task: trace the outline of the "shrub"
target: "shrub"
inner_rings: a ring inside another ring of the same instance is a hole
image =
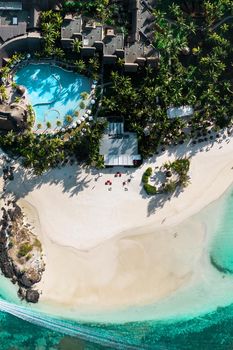
[[[151,185],[147,183],[144,184],[144,189],[148,195],[154,195],[158,193],[157,189],[156,187]]]
[[[178,184],[174,181],[168,181],[170,182],[166,183],[163,189],[163,192],[168,193],[173,192],[175,191]]]
[[[67,123],[72,123],[73,119],[74,118],[70,115],[66,115],[65,119]]]
[[[81,100],[79,107],[81,108],[79,109],[84,109],[85,107],[85,103],[82,101]]]
[[[152,168],[150,167],[148,168],[147,169],[144,174],[146,174],[148,177],[152,175]]]
[[[27,243],[24,243],[20,245],[19,250],[17,255],[19,259],[20,258],[26,256],[32,249],[33,248],[31,244]]]
[[[84,91],[84,92],[81,93],[81,96],[83,100],[86,100],[88,98],[89,94],[88,93]]]
[[[149,178],[152,174],[152,168],[150,167],[148,168],[147,168],[145,172],[143,174],[142,178],[142,182],[145,184],[147,184],[149,180]]]
[[[177,172],[178,175],[188,174],[186,173],[189,171],[190,163],[189,159],[185,158],[181,159],[178,159],[171,163],[170,168]]]
[[[41,250],[42,249],[41,242],[36,238],[34,242],[34,246],[40,249]]]
[[[29,253],[26,257],[25,259],[27,260],[25,261],[29,261],[32,257],[33,256]]]
[[[147,184],[149,180],[149,176],[144,173],[142,177],[142,182],[145,184]]]

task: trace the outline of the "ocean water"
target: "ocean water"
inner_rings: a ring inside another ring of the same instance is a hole
[[[79,105],[82,99],[80,94],[83,92],[90,92],[90,79],[82,75],[73,72],[67,71],[57,66],[54,66],[50,64],[29,64],[26,66],[18,69],[14,77],[14,80],[17,84],[22,85],[26,88],[29,100],[34,109],[36,116],[35,129],[40,122],[45,130],[47,121],[51,122],[53,130],[56,126],[56,121],[59,120],[65,125],[65,115],[72,115],[76,110],[80,110]]]
[[[16,288],[9,283],[4,277],[0,277],[0,350],[51,350],[58,349],[62,350],[97,349],[174,349],[179,350],[186,349],[199,350],[226,349],[233,349],[233,278],[232,274],[233,236],[232,216],[233,208],[233,188],[230,188],[216,203],[212,204],[198,215],[198,219],[203,221],[207,230],[212,230],[209,243],[205,255],[202,280],[198,283],[178,291],[171,296],[156,304],[130,310],[121,310],[111,315],[97,315],[88,321],[77,321],[84,318],[77,315],[77,320],[67,319],[44,314],[40,308],[23,304],[16,298]],[[124,312],[128,317],[128,321],[119,321]],[[132,321],[137,318],[137,322]]]

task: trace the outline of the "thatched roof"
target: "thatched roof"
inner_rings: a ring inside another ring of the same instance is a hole
[[[28,125],[27,124],[27,110],[23,107],[16,103],[14,103],[10,105],[0,105],[0,130],[11,130],[20,131],[26,129]]]

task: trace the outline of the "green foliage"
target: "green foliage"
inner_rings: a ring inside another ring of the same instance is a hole
[[[102,17],[103,13],[105,13],[106,6],[109,4],[109,0],[84,0],[80,1],[76,0],[66,0],[68,1],[64,1],[63,7],[65,11],[76,11],[89,15],[96,15]]]
[[[179,175],[187,174],[189,170],[190,164],[190,160],[187,158],[181,158],[183,159],[178,159],[171,163],[170,165],[170,169],[173,170]]]
[[[142,182],[145,184],[147,184],[149,180],[149,178],[152,174],[152,169],[150,166],[143,174],[142,178]]]
[[[60,120],[57,120],[56,122],[56,126],[59,127],[61,127],[62,123]]]
[[[151,167],[147,168],[147,170],[145,172],[145,173],[147,176],[151,176],[152,175],[152,171],[153,171]]]
[[[39,248],[37,249],[42,250],[42,246],[40,241],[36,238],[34,241],[33,245],[35,246],[33,247]]]
[[[176,181],[170,181],[166,183],[164,188],[163,189],[164,192],[174,192],[177,187],[177,186],[181,186],[186,187],[188,184],[189,180],[188,173],[190,166],[190,160],[187,158],[182,158],[178,159],[173,162],[164,164],[164,169],[169,170],[174,173],[178,176],[178,180]]]
[[[85,73],[86,71],[86,66],[85,62],[81,59],[75,61],[75,66],[76,70],[80,73]]]
[[[70,115],[66,115],[65,119],[67,123],[70,123],[68,124],[72,123],[73,119],[74,118]]]
[[[19,103],[21,99],[19,96],[16,96],[14,100],[15,103]]]
[[[148,195],[154,195],[158,193],[156,186],[153,186],[147,183],[144,184],[144,189]]]
[[[99,156],[99,143],[105,127],[103,123],[93,123],[87,130],[86,134],[81,137],[79,129],[70,131],[70,137],[67,141],[63,139],[63,135],[59,130],[57,134],[52,135],[48,133],[43,133],[37,134],[28,130],[20,134],[11,131],[4,135],[0,135],[0,147],[6,152],[11,152],[11,154],[19,156],[22,158],[22,164],[26,167],[32,168],[35,174],[39,175],[53,167],[55,167],[69,157],[76,157],[78,161],[86,162],[88,164],[94,164],[101,167],[101,160]],[[42,129],[42,125],[38,123],[37,127]],[[56,124],[60,126],[60,122],[58,120]],[[46,126],[50,128],[50,123]]]
[[[28,113],[28,117],[27,122],[29,126],[30,127],[32,128],[35,123],[35,113],[33,107],[30,105],[28,105],[27,108]]]
[[[85,104],[82,100],[79,105],[80,109],[84,109],[85,108]]]
[[[89,94],[88,93],[84,91],[84,92],[81,93],[81,96],[83,100],[86,100],[88,98]]]
[[[167,182],[163,188],[163,192],[168,193],[174,192],[175,191],[177,187],[177,182],[175,181],[171,181],[171,180]]]
[[[82,41],[76,38],[75,38],[72,44],[73,51],[77,53],[80,53],[82,46]]]
[[[47,121],[46,124],[47,129],[50,129],[52,126],[51,122]]]
[[[17,83],[13,81],[11,84],[12,88],[15,89],[17,88]]]
[[[147,168],[145,172],[143,174],[142,178],[142,182],[144,185],[143,184],[144,189],[148,195],[154,195],[158,193],[157,189],[156,187],[151,185],[148,183],[149,181],[150,176],[152,175],[152,171],[153,171],[151,167]]]
[[[6,101],[8,97],[7,94],[7,90],[5,86],[4,85],[0,85],[0,98],[2,101]]]
[[[20,245],[19,250],[17,255],[19,259],[20,258],[26,256],[33,248],[34,247],[30,244],[28,243],[24,243]]]
[[[191,132],[196,133],[207,125],[214,127],[224,127],[230,125],[233,115],[233,106],[232,99],[233,91],[231,78],[233,49],[233,21],[229,19],[221,24],[223,18],[233,14],[233,8],[232,1],[226,0],[217,1],[207,0],[198,3],[197,17],[195,13],[196,1],[186,7],[181,0],[174,2],[159,0],[154,14],[156,18],[155,23],[156,28],[155,32],[154,45],[160,49],[160,58],[157,68],[147,67],[139,72],[138,76],[132,75],[127,75],[117,72],[111,74],[111,88],[105,89],[101,113],[106,116],[111,115],[121,115],[124,119],[128,129],[138,133],[140,150],[141,155],[145,158],[155,153],[159,145],[163,144],[164,146],[187,139],[191,136]],[[191,129],[186,119],[182,118],[168,119],[167,114],[167,109],[172,106],[177,107],[188,105],[194,107],[194,116],[189,118]],[[148,135],[144,134],[145,127],[151,131]],[[189,15],[184,11],[190,11]]]
[[[44,40],[44,55],[46,56],[50,56],[54,55],[60,58],[63,58],[64,56],[63,50],[59,49],[61,48],[56,47],[56,43],[57,41],[60,37],[62,21],[63,21],[61,14],[59,12],[55,12],[51,10],[47,11],[41,12],[40,16],[41,24],[42,35]]]
[[[33,256],[29,253],[30,254],[27,254],[25,259],[27,260],[25,261],[29,261],[32,257]]]

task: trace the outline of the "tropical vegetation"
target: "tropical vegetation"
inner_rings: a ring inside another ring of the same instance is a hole
[[[55,12],[51,10],[47,11],[43,11],[40,16],[41,24],[42,35],[44,40],[44,49],[42,53],[43,56],[57,56],[60,58],[64,58],[64,54],[62,50],[56,45],[61,35],[61,27],[63,20],[62,16],[59,12]]]
[[[89,165],[99,167],[103,167],[103,160],[99,153],[99,143],[105,126],[106,125],[100,122],[93,122],[92,125],[86,125],[84,121],[81,126],[74,129],[63,132],[58,130],[56,134],[43,133],[37,134],[27,130],[23,133],[18,133],[11,131],[4,135],[0,135],[0,147],[11,155],[19,157],[25,167],[33,168],[35,173],[39,175],[51,168],[63,165],[70,161],[84,162]],[[51,123],[47,123],[47,128],[51,127]],[[85,133],[81,130],[85,128]],[[36,127],[40,128],[39,123]]]
[[[144,157],[148,157],[169,145],[175,145],[191,139],[196,140],[207,136],[209,132],[231,125],[233,113],[233,93],[232,76],[233,54],[233,6],[231,0],[204,0],[195,7],[196,2],[160,0],[154,10],[155,24],[153,46],[159,49],[159,61],[156,67],[147,66],[141,69],[137,75],[131,75],[123,73],[121,68],[116,66],[114,71],[109,75],[105,74],[105,80],[112,83],[109,88],[105,90],[105,95],[103,101],[102,115],[119,115],[124,117],[125,123],[129,130],[136,131],[139,137],[141,152]],[[166,111],[171,107],[178,107],[186,105],[192,106],[194,110],[193,116],[189,118],[177,118],[169,119]]]
[[[158,190],[156,186],[150,184],[150,180],[152,173],[152,167],[147,168],[145,172],[143,173],[142,178],[143,187],[145,191],[148,195],[153,195],[157,194],[170,193],[174,192],[178,189],[187,186],[189,182],[189,178],[188,174],[190,166],[190,160],[187,158],[179,158],[172,162],[165,163],[162,167],[164,170],[163,174],[165,180],[162,184]],[[154,179],[155,181],[156,174],[155,172]]]

